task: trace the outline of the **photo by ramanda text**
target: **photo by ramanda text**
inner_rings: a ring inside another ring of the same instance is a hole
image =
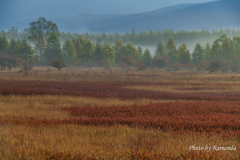
[[[236,151],[237,149],[238,148],[234,145],[230,147],[231,146],[218,146],[216,145],[212,146],[206,145],[205,147],[201,146],[199,146],[191,145],[190,147],[189,145],[189,150],[198,151],[203,151],[201,150],[209,151],[213,150],[214,151]]]

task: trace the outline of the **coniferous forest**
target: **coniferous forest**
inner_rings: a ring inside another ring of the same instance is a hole
[[[239,72],[240,44],[240,30],[230,29],[213,30],[189,31],[180,30],[176,31],[172,30],[157,31],[153,31],[137,33],[133,29],[131,33],[120,34],[116,33],[111,34],[99,33],[87,33],[83,34],[71,33],[65,33],[58,30],[57,24],[41,17],[36,21],[30,23],[29,27],[23,31],[19,32],[17,28],[13,27],[6,32],[1,30],[0,35],[0,51],[1,55],[0,60],[2,70],[10,69],[22,65],[26,70],[34,66],[52,66],[59,69],[69,66],[74,66],[95,67],[100,66],[104,67],[108,66],[133,67],[143,70],[149,67],[154,68],[164,68],[176,71],[182,69],[189,69],[206,70],[213,72],[220,70],[224,72],[230,71]]]

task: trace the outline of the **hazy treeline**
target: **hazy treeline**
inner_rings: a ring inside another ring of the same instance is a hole
[[[174,31],[173,29],[161,31],[162,30],[155,31],[149,30],[148,32],[144,32],[136,33],[134,29],[130,32],[126,32],[125,34],[113,33],[105,34],[107,33],[86,33],[84,34],[59,32],[60,34],[59,38],[61,43],[63,43],[68,39],[78,38],[80,36],[88,39],[95,42],[99,40],[100,38],[101,42],[107,42],[111,44],[112,44],[117,40],[121,39],[124,44],[129,43],[129,42],[135,44],[133,45],[150,46],[155,45],[160,41],[167,43],[169,37],[173,37],[177,45],[181,44],[182,42],[186,42],[195,41],[201,39],[207,41],[214,39],[215,39],[220,36],[225,34],[229,37],[240,36],[240,30],[232,29],[223,29],[217,30],[213,28],[211,31],[207,29],[203,29],[200,31],[195,31],[197,30],[190,31],[182,30]],[[16,27],[13,27],[7,31],[1,31],[0,33],[0,37],[1,37],[5,36],[9,41],[11,38],[18,39],[27,39],[28,35],[28,33],[24,31],[20,32],[18,30]]]
[[[65,66],[69,65],[82,66],[105,66],[136,67],[139,69],[144,69],[147,67],[168,68],[171,70],[178,70],[182,68],[191,69],[195,67],[201,70],[208,70],[212,72],[220,70],[224,72],[231,70],[237,73],[239,69],[240,49],[240,40],[239,31],[231,30],[225,30],[215,31],[211,33],[206,31],[177,31],[179,32],[170,31],[166,33],[156,32],[148,33],[146,37],[142,39],[141,43],[147,39],[152,42],[157,42],[155,53],[151,54],[148,49],[143,50],[140,46],[136,47],[132,43],[140,42],[140,38],[142,33],[138,34],[134,33],[127,33],[124,35],[115,34],[113,39],[106,39],[112,34],[87,34],[83,35],[73,34],[64,34],[59,32],[56,24],[46,20],[45,18],[39,18],[39,20],[30,24],[31,27],[25,30],[25,32],[19,33],[16,28],[12,28],[10,32],[4,33],[2,31],[0,38],[0,59],[1,69],[10,69],[21,64],[42,65],[50,65],[60,69]],[[217,37],[213,43],[214,44],[207,43],[204,46],[199,43],[196,44],[193,52],[189,51],[188,47],[183,40],[178,48],[175,41],[180,41],[178,37],[186,37],[182,39],[189,40],[191,38],[199,38],[215,36],[219,35],[221,33],[223,34]],[[161,39],[156,39],[156,33],[166,36],[167,40]],[[224,32],[232,35],[232,39]],[[196,33],[196,36],[191,37],[189,36]],[[128,35],[130,38],[123,40]],[[63,45],[61,45],[61,40],[64,40]],[[44,27],[38,27],[41,23]],[[109,41],[115,40],[113,44]],[[135,42],[134,40],[133,35],[135,35]],[[30,43],[34,44],[35,46],[30,45]],[[38,30],[45,28],[45,30]],[[8,40],[11,36],[12,38]]]

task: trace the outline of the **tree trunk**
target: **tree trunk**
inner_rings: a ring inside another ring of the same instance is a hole
[[[41,66],[43,63],[43,51],[42,47],[40,47],[40,51],[41,61]]]

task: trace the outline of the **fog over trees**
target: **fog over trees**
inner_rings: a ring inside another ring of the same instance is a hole
[[[187,31],[181,30],[177,31],[171,30],[142,32],[138,34],[133,30],[132,33],[118,34],[104,34],[106,33],[99,34],[87,33],[83,34],[59,32],[56,24],[42,17],[35,21],[29,24],[31,26],[22,32],[18,32],[18,28],[12,27],[8,32],[0,31],[0,57],[1,69],[11,69],[25,63],[29,63],[34,66],[43,65],[49,65],[60,69],[65,66],[104,66],[134,67],[143,69],[148,67],[167,68],[171,70],[188,69],[208,70],[212,72],[220,70],[224,72],[230,70],[238,73],[240,54],[240,30],[226,29],[208,31],[207,29],[199,31]],[[192,52],[186,43],[191,41],[195,42]],[[152,51],[147,48],[147,46],[155,46],[156,50]],[[205,39],[204,45],[200,42]],[[214,42],[208,43],[208,40]]]

